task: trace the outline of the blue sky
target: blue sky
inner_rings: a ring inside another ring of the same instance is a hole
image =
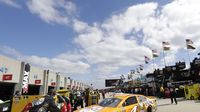
[[[167,64],[171,65],[175,61],[184,59],[187,61],[187,56],[185,48],[185,39],[189,38],[193,40],[197,48],[197,50],[191,52],[191,59],[195,56],[198,51],[200,42],[198,30],[200,27],[200,23],[198,22],[200,9],[198,8],[199,2],[194,0],[189,3],[185,0],[162,0],[158,1],[154,0],[74,0],[70,1],[66,0],[61,0],[57,3],[56,0],[26,0],[0,0],[0,52],[5,55],[18,59],[32,63],[33,65],[58,71],[68,74],[75,79],[87,83],[95,83],[94,86],[98,88],[104,88],[104,80],[107,78],[117,78],[122,74],[127,74],[131,69],[135,69],[140,64],[144,64],[144,54],[152,58],[151,49],[162,51],[162,41],[169,41],[171,44],[172,50],[166,53]],[[155,67],[163,67],[163,58],[161,53],[161,57],[155,60]],[[144,74],[152,71],[152,65],[150,64],[145,66]]]
[[[1,16],[0,14],[1,19],[0,23],[1,25],[0,29],[1,33],[0,36],[4,38],[1,42],[2,45],[6,45],[14,48],[23,53],[27,55],[31,55],[36,54],[40,56],[44,56],[51,57],[55,55],[72,49],[77,46],[73,46],[73,39],[76,35],[72,29],[69,26],[53,24],[48,24],[46,23],[36,16],[30,13],[26,6],[25,2],[22,0],[17,0],[16,3],[22,7],[18,9],[2,4],[0,8]],[[78,18],[81,20],[91,24],[94,22],[101,22],[113,14],[121,11],[132,5],[142,3],[149,1],[150,0],[125,0],[127,1],[121,0],[117,0],[119,1],[113,0],[85,0],[83,1],[77,0],[72,1],[77,5],[78,9],[77,8]],[[45,46],[44,43],[50,44],[49,46]],[[56,43],[60,43],[55,46],[53,45]],[[165,4],[165,0],[161,2]],[[18,39],[12,39],[16,37]],[[24,43],[23,45],[20,43]]]

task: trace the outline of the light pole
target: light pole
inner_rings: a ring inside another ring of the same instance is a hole
[[[91,89],[93,89],[93,84],[89,84],[91,85]]]

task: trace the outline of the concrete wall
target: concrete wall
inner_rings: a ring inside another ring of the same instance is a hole
[[[45,94],[46,94],[48,90],[48,86],[53,86],[57,88],[55,89],[59,89],[61,87],[66,88],[64,89],[68,88],[72,89],[73,87],[80,88],[84,88],[84,86],[82,86],[86,84],[81,84],[79,81],[79,85],[75,80],[68,78],[68,76],[61,75],[59,74],[55,74],[57,73],[52,71],[46,72],[49,70],[44,70],[41,68],[35,67],[31,65],[29,77],[29,84],[34,85],[36,84],[35,82],[36,80],[40,80],[42,81],[38,84],[36,85],[40,85],[41,86],[40,91],[40,93]],[[14,92],[17,90],[22,90],[22,82],[24,74],[24,67],[26,63],[27,62],[23,62],[4,56],[0,55],[0,82],[2,82],[15,83]],[[9,80],[2,80],[3,75],[11,75],[13,79]],[[70,84],[70,88],[69,86]],[[55,85],[52,85],[53,84]]]
[[[57,80],[57,76],[56,72],[54,72],[50,71],[48,75],[48,86],[56,86]],[[51,85],[54,83],[55,83],[55,85]]]
[[[60,82],[59,86],[64,88],[65,84],[65,76],[61,75],[60,76]]]
[[[69,88],[70,84],[70,80],[67,76],[66,78],[66,87]]]
[[[0,55],[0,70],[1,68],[0,73],[0,82],[3,82],[1,81],[6,82],[18,83],[20,82],[21,68],[21,62],[7,57],[3,56]],[[10,75],[12,76],[12,80],[4,80],[4,81],[2,80],[3,76],[4,75]]]
[[[43,69],[31,66],[30,74],[29,79],[29,84],[37,85],[43,85],[43,84],[44,80],[43,82],[44,76],[44,70]],[[36,83],[37,81],[37,84]],[[38,83],[39,82],[41,83]]]

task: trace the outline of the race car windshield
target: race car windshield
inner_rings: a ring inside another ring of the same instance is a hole
[[[115,98],[107,98],[105,99],[101,102],[99,104],[100,106],[105,107],[116,107],[121,101],[121,99]]]

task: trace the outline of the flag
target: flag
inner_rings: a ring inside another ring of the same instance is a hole
[[[139,65],[141,71],[142,69],[143,71],[143,65]]]
[[[186,39],[186,43],[187,49],[195,49],[194,44],[193,46],[193,41],[190,39]]]
[[[139,69],[137,67],[136,69],[137,73],[140,73]]]
[[[157,50],[152,50],[153,59],[154,58],[155,58],[159,56],[159,52],[158,54]]]
[[[128,75],[128,79],[132,79],[133,75],[131,73],[129,74]]]
[[[149,58],[146,56],[144,56],[145,60],[145,63],[148,64],[150,59],[151,58]]]
[[[135,74],[135,70],[131,70],[131,74]]]
[[[170,50],[170,43],[168,42],[163,42],[163,50],[166,51]]]

